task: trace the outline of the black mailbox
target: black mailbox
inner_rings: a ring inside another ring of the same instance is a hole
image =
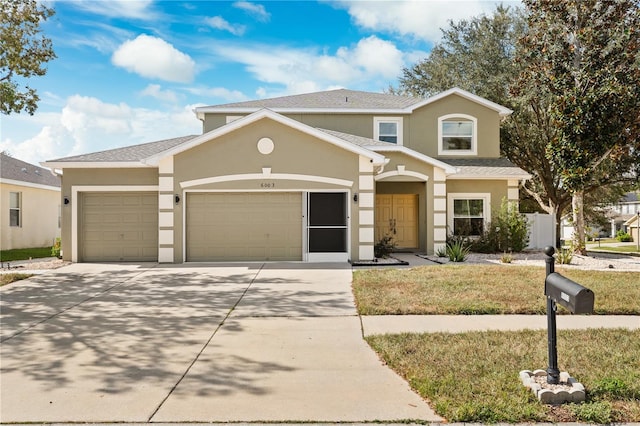
[[[592,314],[594,303],[594,293],[589,289],[565,277],[558,273],[553,272],[547,275],[545,282],[545,295],[567,309],[572,313],[577,314]]]

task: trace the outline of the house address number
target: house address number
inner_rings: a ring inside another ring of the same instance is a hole
[[[261,182],[260,184],[260,188],[275,188],[275,182]]]

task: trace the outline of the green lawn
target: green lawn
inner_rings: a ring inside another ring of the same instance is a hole
[[[0,261],[4,262],[20,260],[28,260],[30,259],[51,257],[51,247],[44,247],[40,248],[28,248],[22,249],[4,250],[0,251]]]
[[[558,330],[558,363],[561,371],[567,371],[586,387],[587,401],[581,404],[545,405],[539,402],[531,391],[523,386],[518,376],[520,370],[546,369],[548,363],[546,331],[486,332],[380,335],[370,336],[365,339],[387,364],[408,381],[412,388],[427,400],[436,411],[449,422],[505,423],[536,422],[580,422],[593,423],[640,422],[640,330],[608,329]],[[354,272],[353,288],[359,312],[364,315],[379,314],[544,314],[546,308],[544,292],[545,268],[507,265],[445,265],[403,269],[379,269]],[[595,310],[597,314],[640,314],[640,274],[635,272],[569,270],[556,265],[556,271],[592,289],[595,294]]]
[[[589,249],[594,250],[603,250],[615,252],[626,253],[639,253],[636,245],[630,246],[632,245],[627,245],[625,246],[617,246],[619,247],[611,246],[600,246],[602,247],[594,246],[588,247]]]
[[[365,315],[448,314],[544,314],[546,310],[546,300],[544,294],[545,269],[540,267],[505,265],[445,265],[436,267],[430,266],[408,269],[378,269],[354,271],[353,288],[359,313]],[[594,314],[627,314],[640,315],[640,276],[639,272],[595,271],[568,269],[556,266],[556,271],[594,291],[595,295]],[[557,311],[561,314],[568,312],[561,308]]]
[[[505,422],[509,423],[530,422],[582,422],[593,423],[640,422],[640,331],[595,329],[558,331],[558,363],[561,371],[567,371],[586,387],[587,401],[582,404],[566,404],[559,406],[543,405],[536,399],[532,391],[524,387],[518,377],[520,370],[546,369],[548,364],[546,331],[494,332],[381,335],[367,337],[367,341],[388,365],[408,381],[413,389],[429,401],[432,407],[449,422]]]

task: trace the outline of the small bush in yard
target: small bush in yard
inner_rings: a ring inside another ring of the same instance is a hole
[[[451,243],[448,243],[446,249],[447,255],[450,261],[455,262],[464,262],[466,259],[470,249],[463,241],[459,240]]]
[[[386,258],[392,253],[396,246],[396,244],[393,240],[393,237],[389,235],[386,235],[380,239],[374,246],[374,256],[377,258]]]
[[[500,210],[494,213],[494,218],[480,237],[474,241],[471,250],[482,253],[509,252],[520,252],[527,248],[529,242],[528,231],[529,225],[525,216],[519,213],[517,209],[507,200],[503,198]]]
[[[616,239],[621,242],[630,242],[633,240],[632,239],[631,235],[621,230],[619,230],[616,235]]]
[[[53,257],[60,258],[61,244],[61,240],[58,236],[58,238],[56,238],[54,244],[51,249],[51,254]]]
[[[571,248],[562,248],[557,252],[556,257],[556,259],[559,264],[567,264],[565,265],[571,264],[573,257],[573,249]]]

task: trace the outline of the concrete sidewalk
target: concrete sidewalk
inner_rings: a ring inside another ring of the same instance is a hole
[[[471,331],[485,331],[489,330],[512,331],[527,329],[537,330],[547,328],[547,319],[545,315],[396,315],[388,315],[386,316],[362,316],[363,332],[365,336],[377,334],[414,333],[433,333],[438,332],[457,333]],[[584,315],[557,315],[557,326],[559,330],[566,329],[613,328],[640,329],[640,316],[622,315],[618,316]]]

